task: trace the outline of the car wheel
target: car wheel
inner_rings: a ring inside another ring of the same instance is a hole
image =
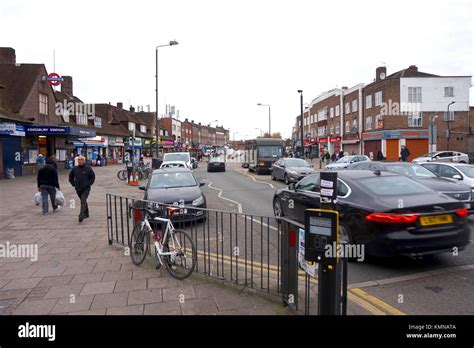
[[[274,180],[275,182],[276,179],[274,175],[274,173],[272,170],[271,175],[271,180]]]
[[[284,179],[285,184],[288,185],[290,184],[290,182],[289,178],[287,174],[285,174]]]
[[[279,218],[284,217],[283,211],[280,200],[279,199],[275,199],[273,205],[274,215],[277,219],[278,224],[282,223],[281,222],[279,219]]]
[[[347,225],[343,223],[339,223],[339,231],[338,235],[339,243],[353,244],[353,240],[351,234]],[[355,255],[352,255],[352,257],[348,257],[348,261],[353,262],[357,260],[359,258]]]

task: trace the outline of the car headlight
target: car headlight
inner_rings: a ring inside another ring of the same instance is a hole
[[[203,204],[204,202],[204,196],[201,195],[200,197],[194,200],[193,200],[192,204],[193,206],[197,206]]]
[[[298,172],[294,171],[290,171],[288,172],[292,175],[298,175]]]

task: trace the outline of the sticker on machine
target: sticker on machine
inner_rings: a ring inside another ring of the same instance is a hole
[[[321,188],[320,193],[323,196],[328,196],[332,197],[333,195],[334,190],[332,189],[327,189]]]
[[[329,188],[333,188],[333,182],[331,181],[325,180],[321,180],[321,187]]]

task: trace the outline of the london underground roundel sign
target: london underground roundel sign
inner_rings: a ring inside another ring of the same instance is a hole
[[[63,80],[63,79],[59,74],[52,72],[54,73],[50,73],[47,78],[48,83],[53,86],[56,86],[60,85]]]

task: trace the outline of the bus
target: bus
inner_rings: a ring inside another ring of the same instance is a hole
[[[251,140],[245,140],[245,160],[244,167],[248,168],[248,171],[255,172],[259,175],[265,173],[269,174],[273,164],[275,162],[282,157],[284,145],[284,141],[282,139],[266,138],[259,138]]]

